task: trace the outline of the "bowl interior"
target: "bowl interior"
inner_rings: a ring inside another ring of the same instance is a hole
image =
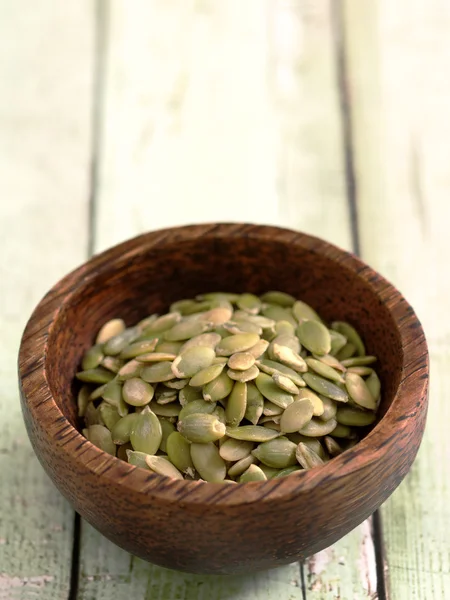
[[[403,354],[398,330],[392,316],[373,289],[370,277],[360,274],[371,270],[354,260],[350,268],[347,253],[327,245],[328,251],[324,252],[322,246],[301,241],[297,235],[295,243],[264,235],[245,236],[231,235],[218,237],[212,234],[184,239],[146,243],[146,236],[132,252],[108,252],[90,263],[62,304],[49,336],[46,360],[48,381],[57,405],[73,426],[78,427],[75,401],[76,385],[73,380],[83,353],[93,342],[100,326],[111,317],[123,317],[129,326],[152,312],[163,313],[173,301],[208,291],[229,291],[262,293],[271,289],[278,289],[289,293],[313,306],[326,321],[345,320],[353,324],[362,335],[368,351],[379,358],[377,369],[383,388],[381,415],[385,413],[392,401],[400,381]]]

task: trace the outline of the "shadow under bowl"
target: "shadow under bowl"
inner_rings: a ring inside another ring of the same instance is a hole
[[[410,468],[419,447],[425,424],[428,390],[428,352],[422,328],[410,305],[390,283],[353,255],[312,236],[281,228],[243,224],[205,224],[161,230],[142,235],[96,256],[58,282],[37,306],[26,327],[20,347],[19,368],[22,408],[28,434],[38,458],[58,489],[87,521],[117,545],[142,558],[165,567],[199,573],[242,573],[274,567],[310,556],[340,539],[375,511],[397,487]],[[349,320],[362,334],[369,352],[378,356],[378,372],[382,382],[383,398],[378,422],[361,442],[321,467],[274,480],[232,486],[173,480],[147,472],[100,451],[78,432],[74,376],[84,351],[91,345],[102,322],[119,315],[130,325],[149,313],[165,311],[171,302],[207,291],[250,291],[258,294],[271,289],[283,290],[313,305],[326,320]]]

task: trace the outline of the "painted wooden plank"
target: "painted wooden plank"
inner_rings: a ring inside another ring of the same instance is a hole
[[[69,270],[85,259],[87,243],[88,172],[90,152],[91,71],[92,57],[92,22],[89,2],[54,3],[49,0],[42,0],[35,11],[26,2],[7,0],[0,5],[0,279],[0,378],[3,384],[0,399],[0,600],[39,598],[45,600],[68,598],[74,512],[53,486],[36,459],[26,436],[19,405],[16,366],[19,342],[24,325],[34,306],[47,289]]]
[[[105,90],[103,96],[98,192],[96,207],[95,247],[96,251],[142,231],[168,225],[207,220],[246,220],[284,224],[322,236],[349,249],[350,243],[340,122],[329,3],[272,0],[265,2],[211,1],[195,2],[115,2],[108,4]],[[277,570],[239,578],[201,577],[177,573],[149,565],[116,548],[83,522],[81,543],[79,599],[120,599],[133,595],[150,599],[197,598],[257,600],[271,597],[303,599],[299,565],[295,564]],[[367,527],[360,527],[327,552],[325,572],[323,556],[308,562],[306,570],[307,598],[315,600],[325,592],[345,589],[349,597],[368,598],[366,571],[358,569],[362,546],[372,543]],[[373,572],[373,555],[366,553]]]
[[[391,598],[397,600],[442,600],[450,596],[450,555],[448,537],[450,526],[450,473],[449,469],[450,445],[447,429],[450,413],[446,391],[449,387],[450,327],[447,315],[450,296],[450,282],[448,272],[450,205],[447,198],[450,185],[450,120],[447,113],[450,100],[450,83],[442,74],[450,70],[450,9],[446,3],[421,0],[392,2],[385,0],[379,3],[349,1],[345,6],[349,48],[349,77],[356,158],[356,173],[363,255],[365,259],[397,285],[413,305],[422,321],[428,338],[432,365],[431,393],[427,427],[423,443],[410,474],[382,509],[382,516]]]

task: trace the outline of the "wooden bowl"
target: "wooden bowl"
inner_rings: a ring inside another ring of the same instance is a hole
[[[391,284],[356,257],[317,238],[285,229],[245,224],[208,224],[162,230],[142,235],[98,255],[58,282],[37,306],[26,327],[21,344],[19,362],[22,409],[29,437],[39,460],[62,494],[71,502],[77,512],[110,540],[133,554],[164,567],[200,573],[238,573],[265,569],[302,559],[334,543],[368,517],[390,496],[409,470],[417,452],[425,425],[428,388],[428,353],[422,327],[410,305]],[[380,420],[360,443],[319,468],[270,481],[230,486],[200,482],[172,480],[130,465],[97,449],[78,432],[74,376],[84,350],[92,344],[95,334],[105,320],[121,315],[129,325],[151,312],[164,311],[172,301],[210,290],[262,292],[271,289],[283,290],[313,305],[325,319],[350,320],[362,333],[369,351],[379,357],[379,372],[384,392]]]

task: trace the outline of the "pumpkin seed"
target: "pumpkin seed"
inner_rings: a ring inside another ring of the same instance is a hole
[[[338,423],[337,424],[334,430],[333,428],[332,434],[334,437],[343,438],[351,438],[355,437],[355,435],[353,431],[349,426]]]
[[[267,480],[268,479],[276,478],[275,477],[279,472],[280,474],[281,469],[277,469],[272,467],[268,467],[268,466],[261,463],[259,466],[260,468],[266,476]],[[292,468],[293,467],[288,467],[288,469]]]
[[[303,377],[307,385],[315,391],[338,402],[348,402],[348,394],[335,384],[317,375],[310,373],[304,373]]]
[[[203,333],[193,337],[185,342],[184,342],[179,351],[180,354],[191,347],[200,346],[210,347],[210,348],[214,349],[221,339],[221,337],[218,333],[212,332]]]
[[[324,410],[321,416],[319,416],[321,420],[325,421],[329,421],[331,419],[335,417],[337,410],[337,403],[333,400],[325,396],[319,395],[319,397],[322,402]]]
[[[376,415],[372,412],[365,412],[351,407],[345,406],[341,406],[343,407],[338,407],[336,419],[339,424],[350,426],[362,427],[370,425],[374,423],[376,419]]]
[[[365,383],[370,392],[373,397],[376,401],[377,406],[380,395],[381,389],[381,383],[379,378],[375,371],[372,371],[369,375],[365,381]],[[363,366],[359,368],[364,368]]]
[[[155,349],[158,342],[158,338],[155,338],[151,340],[144,340],[135,342],[130,344],[123,349],[119,355],[120,358],[124,359],[128,359],[135,358],[140,355],[144,355],[148,353],[152,353]]]
[[[151,363],[167,361],[173,361],[177,356],[171,353],[161,352],[155,352],[151,351],[153,352],[144,353],[136,357],[136,360],[141,363]]]
[[[263,411],[263,415],[268,418],[267,420],[271,420],[272,417],[280,415],[283,413],[284,408],[275,404],[274,404],[268,400],[264,400]],[[261,423],[265,421],[265,420],[262,416],[259,423]]]
[[[305,360],[309,368],[313,370],[317,374],[327,379],[341,383],[345,383],[344,379],[340,373],[335,369],[319,360],[309,357],[308,356]]]
[[[138,362],[137,360],[133,359],[120,368],[117,375],[119,380],[123,381],[129,378],[135,377],[139,377],[141,372],[143,368],[143,364]]]
[[[254,425],[258,424],[258,421],[262,414],[264,405],[264,399],[262,395],[254,384],[253,382],[247,382],[247,404],[245,413],[244,417]]]
[[[227,461],[235,462],[240,460],[244,458],[250,454],[254,447],[253,443],[248,441],[240,440],[229,438],[220,446],[219,453],[222,458]]]
[[[244,352],[255,345],[259,340],[259,336],[254,333],[242,333],[234,335],[222,339],[216,347],[216,354],[223,356],[230,356],[237,352]]]
[[[169,354],[177,356],[181,351],[183,344],[182,342],[171,342],[164,340],[160,340],[155,348],[155,352]]]
[[[212,414],[216,407],[216,402],[207,402],[202,399],[197,399],[190,402],[183,407],[179,413],[179,420],[183,420],[187,416],[191,414],[199,413],[208,414]]]
[[[283,374],[290,378],[297,386],[303,387],[306,385],[301,375],[289,367],[281,363],[267,359],[261,359],[256,361],[255,365],[256,364],[260,370],[267,374],[272,375],[275,373]]]
[[[251,368],[255,362],[255,357],[248,352],[239,352],[230,356],[227,363],[229,368],[235,370],[239,370],[244,371]]]
[[[261,301],[265,303],[278,305],[282,307],[292,307],[297,300],[291,295],[284,292],[278,291],[270,291],[265,293],[261,297]]]
[[[116,448],[111,436],[111,433],[108,428],[103,425],[95,424],[88,427],[88,437],[89,441],[105,452],[114,456],[116,452]]]
[[[225,300],[231,303],[236,303],[240,295],[236,293],[224,292],[209,292],[207,293],[201,294],[197,296],[197,300],[205,301],[216,301]]]
[[[133,449],[150,454],[155,454],[159,448],[162,438],[162,431],[160,421],[154,412],[153,412],[146,406],[141,413],[137,415],[131,426],[130,439]]]
[[[96,367],[96,368],[84,370],[77,373],[76,376],[77,379],[85,383],[91,383],[104,384],[109,382],[114,378],[114,374],[107,370],[102,367]]]
[[[311,449],[323,459],[325,460],[326,456],[326,453],[319,440],[313,437],[307,437],[298,433],[287,434],[288,439],[289,439],[293,442],[298,445],[300,442],[306,445]]]
[[[226,475],[226,464],[220,455],[217,447],[211,442],[207,443],[192,443],[190,449],[192,461],[197,472],[199,473],[203,480],[210,482],[220,482],[224,480]]]
[[[174,432],[176,432],[176,429],[173,423],[164,418],[159,419],[160,423],[162,432],[162,437],[159,448],[160,451],[167,453],[167,441],[169,436]]]
[[[223,306],[224,307],[216,307],[209,310],[203,313],[202,318],[204,321],[212,323],[215,326],[222,325],[231,319],[233,313],[232,306],[231,308]]]
[[[216,441],[225,434],[225,426],[214,415],[203,413],[196,413],[188,415],[178,422],[177,427],[178,431],[188,440],[195,443],[200,443],[204,444],[210,442]]]
[[[291,368],[296,371],[303,373],[307,371],[307,366],[304,359],[296,352],[295,352],[289,347],[275,343],[272,347],[272,354],[275,359]]]
[[[349,343],[351,343],[355,346],[357,355],[360,356],[364,356],[366,353],[364,344],[361,338],[358,333],[353,326],[346,322],[340,321],[336,321],[332,323],[331,328],[336,331],[340,333],[346,337]]]
[[[303,428],[313,417],[313,404],[308,398],[295,401],[285,409],[281,417],[280,424],[280,428],[283,433],[290,433],[297,432]]]
[[[331,338],[328,330],[323,323],[315,320],[307,320],[300,323],[297,329],[297,335],[301,344],[312,353],[321,356],[330,353],[331,347]]]
[[[235,381],[242,382],[246,382],[251,381],[256,379],[260,372],[259,371],[258,366],[254,365],[246,370],[238,370],[228,369],[227,371],[228,377]]]
[[[310,469],[324,464],[324,462],[319,456],[316,452],[306,445],[300,442],[297,447],[296,454],[296,458],[299,464],[305,469]]]
[[[276,475],[275,473],[273,477],[274,479],[287,476],[302,469],[298,466],[294,465],[295,466],[288,467],[283,469],[277,470]]]
[[[193,388],[188,385],[179,391],[178,397],[181,406],[183,407],[190,402],[194,400],[203,399],[202,391],[199,389]]]
[[[233,387],[234,383],[232,379],[230,379],[226,373],[223,372],[211,382],[207,384],[203,387],[203,397],[206,401],[210,401],[214,402],[222,400],[229,396]]]
[[[262,333],[262,328],[259,326],[247,320],[239,320],[235,319],[237,320],[226,322],[223,327],[230,335],[234,335],[247,333],[251,333],[259,335],[263,334]]]
[[[183,479],[181,472],[168,460],[164,457],[158,456],[147,455],[145,461],[150,470],[158,474],[174,479]]]
[[[125,361],[117,357],[110,356],[106,356],[102,359],[101,366],[116,374],[118,373],[121,368],[125,365]]]
[[[246,483],[256,481],[266,481],[267,477],[260,467],[254,464],[253,464],[248,467],[248,469],[240,476],[239,481],[241,483]]]
[[[185,379],[173,379],[166,381],[165,380],[165,384],[169,389],[180,390],[187,386],[189,383],[189,379],[187,378]]]
[[[336,440],[329,436],[325,436],[324,441],[325,447],[326,445],[327,450],[332,457],[336,456],[340,454],[344,451]]]
[[[310,400],[313,406],[313,416],[321,417],[324,413],[325,408],[324,407],[324,403],[322,399],[318,395],[308,388],[301,388],[299,392],[295,398],[295,400],[305,399],[306,398]]]
[[[164,361],[150,364],[143,367],[140,373],[140,377],[145,381],[149,383],[167,382],[173,379],[174,375],[171,362]]]
[[[190,449],[191,444],[177,431],[175,431],[168,436],[166,444],[166,450],[170,461],[174,464],[177,469],[183,473],[187,473],[191,469],[195,469],[191,458]]]
[[[112,356],[120,355],[123,349],[137,338],[139,334],[136,328],[130,328],[125,330],[117,335],[107,340],[103,345],[103,350],[104,354]]]
[[[91,401],[87,406],[85,411],[84,420],[88,429],[91,425],[98,424],[104,425],[104,423],[99,410],[95,406]]]
[[[297,446],[286,437],[280,437],[276,439],[261,443],[252,452],[253,456],[258,460],[269,467],[280,468],[285,468],[296,464],[296,458],[295,454]]]
[[[266,317],[271,319],[275,321],[287,321],[295,327],[297,323],[294,317],[290,308],[285,308],[280,306],[276,304],[271,304],[267,304],[262,306],[261,313]]]
[[[374,363],[377,359],[376,357],[371,355],[365,356],[353,357],[342,360],[342,364],[347,367],[362,366],[366,366]]]
[[[147,454],[143,452],[131,450],[132,449],[127,449],[126,452],[127,460],[129,464],[148,470],[148,467],[146,461]]]
[[[338,351],[335,355],[337,359],[343,363],[343,361],[353,357],[356,351],[356,348],[353,343],[349,342],[344,345],[342,349]]]
[[[274,351],[274,346],[284,346],[290,348],[293,352],[297,354],[301,351],[301,347],[298,338],[294,335],[283,334],[279,335],[276,335],[270,343],[268,350],[268,354],[269,358],[276,361],[277,357]],[[287,325],[290,326],[288,322]]]
[[[118,412],[117,408],[104,402],[99,405],[98,409],[100,413],[102,419],[106,427],[111,431],[114,426],[121,418]]]
[[[260,310],[262,303],[259,297],[253,294],[249,293],[241,294],[236,303],[239,308],[240,309],[248,313],[257,315]]]
[[[292,311],[298,323],[302,323],[304,321],[311,320],[316,321],[321,323],[322,321],[318,314],[314,309],[304,302],[297,300],[292,307]]]
[[[353,373],[355,373],[362,377],[365,377],[370,375],[375,372],[374,371],[371,367],[365,366],[353,366],[355,367],[350,367],[348,368],[348,372]],[[368,379],[367,381],[366,379],[366,385],[367,383]]]
[[[121,318],[116,318],[108,321],[103,325],[97,335],[96,344],[103,344],[112,338],[116,336],[124,331],[126,327],[125,323]]]
[[[82,359],[81,366],[83,370],[88,370],[93,369],[97,367],[101,364],[104,357],[102,344],[96,344],[87,350],[84,354]]]
[[[226,364],[218,364],[213,364],[201,370],[193,376],[190,380],[189,385],[192,387],[202,387],[215,379],[221,374]]]
[[[156,415],[160,417],[178,417],[181,410],[181,406],[177,403],[173,403],[162,405],[152,403],[151,408]]]
[[[90,389],[88,385],[84,384],[80,389],[77,395],[78,416],[82,418],[85,414],[86,409],[90,401]]]
[[[372,395],[363,378],[355,373],[346,373],[345,384],[349,395],[356,404],[370,410],[376,410],[376,400]]]
[[[261,357],[266,351],[268,348],[269,344],[268,340],[260,339],[256,344],[247,350],[247,353],[251,354],[255,359],[257,359]]]
[[[238,477],[247,470],[250,465],[256,463],[256,458],[251,454],[236,462],[228,468],[228,475],[231,477]]]
[[[336,357],[339,352],[346,346],[347,342],[347,338],[338,332],[331,329],[329,331],[331,343],[330,355]]]
[[[212,325],[207,322],[199,320],[183,320],[164,332],[164,339],[168,341],[184,341],[206,332],[211,329]]]
[[[282,408],[285,408],[294,401],[294,397],[280,388],[271,377],[264,373],[260,373],[255,382],[258,389],[262,395],[273,403]]]
[[[159,317],[155,320],[144,329],[144,334],[161,334],[175,326],[181,319],[181,314],[175,311]]]
[[[148,383],[139,378],[132,378],[125,381],[122,391],[123,397],[127,404],[134,406],[143,406],[149,403],[152,399],[154,395],[154,388]]]
[[[208,347],[202,346],[190,347],[177,357],[175,359],[172,364],[172,371],[175,376],[179,378],[187,378],[192,377],[202,370],[210,366],[215,356],[214,350]]]
[[[290,394],[295,395],[299,393],[299,388],[294,384],[290,378],[286,376],[279,373],[274,373],[272,376],[273,381],[275,382],[278,387]]]
[[[312,418],[306,425],[299,430],[299,433],[305,436],[310,437],[321,437],[330,434],[334,429],[336,427],[337,421],[333,418],[327,421],[323,421],[315,418]]]
[[[247,386],[245,382],[236,381],[228,398],[225,411],[227,425],[234,427],[238,426],[244,417],[247,404]]]
[[[263,442],[271,440],[279,436],[278,432],[258,425],[244,426],[234,428],[228,427],[226,429],[226,434],[229,438],[254,442]]]
[[[275,322],[274,328],[276,336],[274,339],[285,336],[291,338],[295,337],[295,326],[293,326],[291,322],[282,320]],[[295,351],[300,352],[297,348]],[[298,339],[297,340],[297,344],[299,344]]]

